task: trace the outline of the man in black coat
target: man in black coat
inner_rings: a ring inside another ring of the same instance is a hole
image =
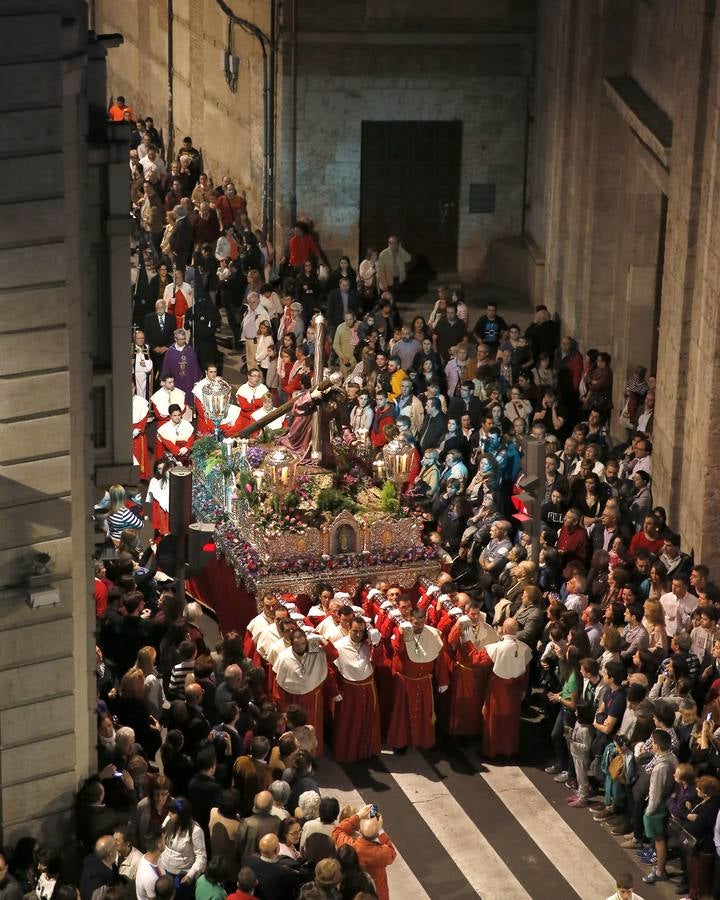
[[[216,306],[209,298],[206,297],[197,301],[186,314],[186,324],[188,328],[192,325],[194,337],[194,345],[200,367],[204,371],[211,365],[217,364],[218,358],[218,349],[215,335],[221,324],[220,314]]]
[[[447,417],[442,413],[440,400],[436,397],[431,397],[426,402],[426,416],[419,433],[418,440],[422,452],[429,448],[438,448],[444,437],[447,429]]]
[[[188,798],[191,802],[195,819],[203,830],[206,838],[206,845],[210,847],[209,818],[211,809],[218,806],[222,792],[222,788],[215,778],[217,763],[216,750],[211,746],[207,746],[198,752],[196,759],[197,772],[190,780],[188,787]]]
[[[187,215],[186,210],[178,204],[173,211],[176,219],[176,223],[170,235],[169,244],[175,267],[184,270],[191,260],[194,244],[194,231],[192,223]]]
[[[339,287],[331,291],[328,296],[327,315],[329,328],[331,333],[344,321],[345,312],[353,312],[359,319],[362,306],[361,298],[356,290],[351,288],[350,280],[342,277],[339,282]]]
[[[247,285],[247,280],[241,268],[236,261],[230,260],[226,266],[222,265],[218,271],[220,290],[221,302],[227,313],[228,321],[233,337],[233,346],[235,350],[240,350],[241,332],[241,309],[244,302]]]
[[[250,856],[246,864],[254,871],[257,878],[260,895],[266,898],[292,898],[296,896],[303,880],[301,874],[289,866],[281,863],[279,857],[279,840],[276,834],[267,834],[259,840],[259,854]]]
[[[560,323],[552,319],[546,305],[537,305],[533,321],[526,330],[525,337],[531,345],[535,361],[541,353],[547,353],[552,361],[560,343]]]
[[[453,397],[450,402],[448,410],[448,417],[456,419],[459,424],[463,415],[469,415],[472,426],[476,428],[479,426],[483,410],[483,405],[480,399],[474,395],[474,385],[472,381],[463,381],[460,387],[460,396]]]
[[[165,300],[158,300],[155,304],[155,312],[146,316],[143,325],[143,329],[153,364],[153,379],[156,384],[162,368],[164,353],[174,342],[174,333],[177,327],[177,321],[175,315],[166,312],[167,305]]]
[[[445,316],[438,321],[433,331],[433,342],[434,348],[445,365],[448,361],[450,349],[460,343],[467,334],[467,328],[464,322],[457,317],[457,307],[453,304],[448,304]]]
[[[79,889],[81,900],[91,900],[93,894],[97,889],[110,886],[117,878],[115,867],[115,861],[117,854],[113,836],[105,835],[96,841],[93,853],[87,856],[83,861],[81,874],[79,882]]]

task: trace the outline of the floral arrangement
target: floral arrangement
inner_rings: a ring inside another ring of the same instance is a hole
[[[301,534],[305,532],[308,526],[301,516],[288,509],[285,513],[274,507],[268,509],[264,508],[257,513],[255,517],[256,524],[263,534],[270,537],[276,536],[282,533],[288,533]]]
[[[201,521],[219,525],[227,523],[228,518],[226,512],[207,489],[197,480],[193,478],[192,497],[192,504],[194,515]]]
[[[266,561],[261,555],[261,548],[247,540],[256,532],[264,536],[276,537],[282,533],[304,534],[313,518],[313,494],[318,494],[332,485],[332,476],[315,476],[311,479],[299,478],[295,493],[288,498],[290,502],[280,514],[273,508],[260,507],[256,488],[252,479],[245,482],[246,474],[243,470],[238,476],[238,493],[242,495],[244,483],[250,488],[249,505],[257,504],[245,521],[252,520],[253,526],[247,530],[230,521],[222,505],[213,496],[207,483],[193,479],[193,509],[198,520],[216,523],[215,541],[218,556],[223,556],[228,564],[234,568],[239,585],[242,581],[251,589],[255,589],[259,579],[275,576],[330,572],[340,570],[433,561],[438,557],[435,546],[414,545],[401,549],[389,548],[336,556],[300,556]],[[372,488],[376,497],[380,494],[377,488]],[[301,510],[304,503],[309,504],[309,509]]]
[[[436,559],[437,553],[436,547],[422,545],[412,546],[402,550],[389,549],[378,551],[366,551],[334,557],[328,555],[299,557],[268,562],[262,560],[256,548],[240,537],[230,525],[223,525],[216,530],[216,544],[218,555],[222,554],[228,563],[232,565],[238,577],[253,587],[258,578],[285,575],[329,572],[336,570],[428,561]]]
[[[269,447],[261,444],[249,444],[247,451],[247,462],[252,469],[259,469],[265,457],[269,451]]]

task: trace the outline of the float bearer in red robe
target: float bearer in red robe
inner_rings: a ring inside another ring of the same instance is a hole
[[[446,731],[453,736],[478,736],[483,730],[483,706],[486,696],[492,663],[487,655],[479,659],[478,651],[498,641],[498,634],[488,623],[479,603],[471,600],[465,607],[465,614],[460,616],[451,628],[448,637],[448,644],[453,665],[450,690],[445,696],[447,700],[445,726]]]
[[[484,713],[485,718],[482,748],[483,755],[491,758],[501,755],[511,756],[518,752],[519,742],[521,703],[528,684],[528,667],[532,658],[532,652],[528,645],[517,639],[518,623],[510,617],[503,624],[503,639],[477,652],[479,660],[485,655],[492,660],[493,666]]]
[[[267,593],[262,596],[260,603],[260,612],[248,623],[244,638],[243,647],[243,656],[250,659],[255,657],[259,660],[257,654],[256,643],[262,631],[274,625],[275,619],[275,610],[278,604],[277,598],[272,593]],[[254,665],[259,665],[259,662],[254,662]]]
[[[381,659],[382,652],[379,630],[370,627],[362,616],[356,615],[351,622],[349,634],[333,643],[338,656],[334,663],[340,675],[339,690],[343,698],[341,703],[336,704],[333,727],[333,756],[339,762],[353,762],[360,759],[368,759],[381,752],[380,711],[374,676],[375,661]]]
[[[328,663],[337,655],[334,647],[315,634],[308,635],[299,628],[291,635],[291,646],[281,652],[278,656],[273,669],[276,680],[276,699],[280,710],[284,712],[292,704],[298,705],[306,711],[309,725],[314,727],[317,738],[317,754],[321,755],[323,751],[323,733],[324,711],[323,692],[326,688],[337,702],[343,701],[338,692],[336,678]]]
[[[416,608],[412,613],[411,621],[401,621],[392,636],[393,705],[386,743],[392,748],[399,749],[411,746],[430,748],[435,744],[435,723],[436,719],[433,692],[433,674],[437,682],[439,694],[448,690],[449,680],[447,657],[440,634],[436,629],[425,624],[425,611]]]

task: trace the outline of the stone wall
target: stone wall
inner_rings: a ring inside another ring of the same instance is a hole
[[[401,1],[390,4],[367,0],[338,4],[323,0],[298,2],[297,40],[296,198],[293,194],[291,104],[292,42],[290,4],[283,5],[280,32],[277,159],[276,242],[283,246],[294,207],[314,218],[331,258],[347,251],[355,261],[359,243],[360,137],[362,120],[463,120],[458,268],[467,278],[480,273],[493,238],[520,234],[527,86],[531,65],[531,32],[534,25],[534,2],[485,1],[470,9],[460,0],[442,5]],[[205,166],[217,180],[228,171],[248,190],[251,216],[259,220],[262,176],[262,73],[257,42],[238,28],[234,29],[235,51],[242,58],[237,93],[232,95],[224,81],[221,58],[226,42],[227,20],[214,0],[174,0],[174,112],[176,143],[187,133],[204,153]],[[123,94],[136,111],[155,116],[156,122],[167,126],[167,0],[96,0],[98,31],[121,32],[126,40],[110,59],[109,92]],[[469,184],[476,181],[497,183],[496,214],[469,215]],[[269,31],[269,3],[247,0],[231,4],[235,12]]]
[[[24,85],[21,91],[5,91],[0,99],[0,134],[3,146],[4,212],[0,226],[0,439],[0,663],[0,821],[2,844],[28,833],[56,837],[71,816],[76,786],[96,764],[91,712],[95,702],[89,516],[91,500],[90,387],[92,382],[87,325],[89,298],[87,286],[87,121],[85,54],[87,33],[84,4],[75,0],[6,0],[0,11],[0,59],[6,84]],[[13,590],[22,576],[23,561],[37,551],[51,554],[52,586],[59,591],[59,605],[30,610],[23,593]]]
[[[514,122],[507,120],[507,107],[522,111],[525,101],[525,79],[511,76],[485,76],[458,81],[451,67],[459,62],[467,74],[475,54],[452,54],[455,60],[444,75],[437,70],[400,80],[394,72],[335,77],[314,71],[310,59],[301,52],[301,74],[299,78],[298,134],[299,140],[297,192],[298,212],[310,215],[319,229],[331,259],[347,252],[354,261],[360,251],[358,214],[361,184],[360,154],[362,121],[426,120],[437,121],[460,119],[463,123],[462,155],[459,200],[459,250],[458,269],[466,278],[480,274],[492,238],[520,232],[524,124],[521,112]],[[492,215],[470,215],[468,208],[470,182],[495,182],[497,209]],[[361,47],[338,48],[350,69],[358,72],[366,54]],[[286,209],[290,207],[288,194],[283,190],[280,195]],[[397,55],[391,55],[392,69],[397,62]],[[287,145],[283,144],[283,159],[287,159]]]
[[[532,237],[546,253],[545,301],[582,345],[611,351],[614,361],[616,410],[623,404],[622,391],[628,372],[638,364],[652,365],[656,344],[658,389],[653,461],[655,502],[667,507],[671,524],[681,531],[686,549],[720,572],[716,559],[720,522],[717,512],[719,458],[715,424],[718,300],[716,219],[718,115],[718,21],[702,0],[576,4],[551,0],[540,3],[536,79],[546,90],[535,93],[535,145],[529,225]],[[631,85],[627,98],[610,90],[607,80],[620,75]],[[659,311],[655,294],[662,274]],[[666,136],[663,116],[672,122]],[[663,232],[664,204],[668,214]]]
[[[258,221],[261,208],[262,162],[262,57],[257,40],[236,26],[233,30],[233,50],[241,59],[236,93],[231,91],[225,80],[223,56],[227,43],[227,19],[214,0],[174,0],[173,52],[174,68],[173,86],[174,142],[176,150],[185,135],[191,136],[196,147],[202,150],[204,165],[217,184],[226,173],[237,179],[238,189],[247,189],[250,215]],[[166,144],[168,139],[167,0],[95,0],[97,32],[122,33],[125,42],[111,54],[108,69],[108,96],[124,95],[137,114],[153,116],[157,128],[163,128]],[[244,0],[229,4],[235,13],[255,23],[267,33],[269,29],[269,3],[264,0]]]

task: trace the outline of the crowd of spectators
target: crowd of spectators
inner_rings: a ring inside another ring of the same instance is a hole
[[[621,409],[613,408],[613,374],[608,353],[577,345],[541,305],[526,330],[504,320],[492,302],[476,317],[460,286],[440,288],[429,318],[401,314],[412,256],[394,235],[380,254],[370,248],[356,271],[346,255],[332,268],[309,218],[298,221],[285,246],[276,249],[248,217],[247,197],[227,175],[215,186],[189,136],[169,165],[151,119],[138,119],[119,97],[111,116],[133,122],[130,157],[131,201],[142,262],[153,272],[147,293],[135,295],[135,328],[151,331],[156,316],[174,319],[161,343],[137,341],[134,392],[150,401],[136,439],[151,421],[196,429],[191,383],[176,401],[162,358],[173,345],[185,353],[178,329],[189,335],[200,376],[223,367],[217,337],[225,331],[252,390],[252,402],[237,392],[241,417],[263,413],[309,386],[319,312],[328,319],[327,358],[344,383],[343,424],[352,437],[379,449],[395,436],[413,445],[416,461],[407,491],[426,521],[426,539],[437,546],[445,573],[411,599],[389,584],[364,585],[352,599],[319,583],[313,608],[298,598],[263,598],[265,619],[280,647],[293,647],[298,622],[309,633],[328,631],[323,647],[357,632],[369,650],[381,701],[382,737],[385,744],[398,701],[389,682],[398,643],[427,629],[443,640],[434,674],[440,719],[449,735],[481,737],[487,677],[470,699],[455,688],[465,668],[488,663],[483,653],[501,634],[530,648],[526,703],[552,722],[548,776],[569,787],[568,805],[589,811],[648,866],[647,884],[668,879],[667,859],[678,858],[681,891],[696,900],[720,886],[720,634],[717,630],[719,594],[706,567],[693,561],[652,496],[652,442],[655,381],[641,366],[627,376]],[[217,647],[206,646],[199,606],[177,597],[156,543],[169,532],[162,457],[186,462],[187,441],[161,438],[146,510],[116,485],[107,493],[105,515],[111,558],[96,561],[98,774],[81,787],[76,808],[82,865],[24,839],[0,863],[0,895],[11,900],[32,892],[40,900],[74,900],[77,882],[82,900],[221,898],[388,898],[386,869],[396,855],[377,809],[340,807],[314,780],[313,763],[335,711],[312,721],[302,703],[279,703],[270,651],[256,632],[225,634]],[[539,559],[532,561],[529,535],[517,526],[513,498],[526,434],[544,442],[546,450]],[[151,400],[161,378],[169,398],[163,410]],[[333,687],[335,710],[342,706],[342,679]],[[152,506],[154,541],[142,536]],[[427,744],[412,738],[391,747]]]

